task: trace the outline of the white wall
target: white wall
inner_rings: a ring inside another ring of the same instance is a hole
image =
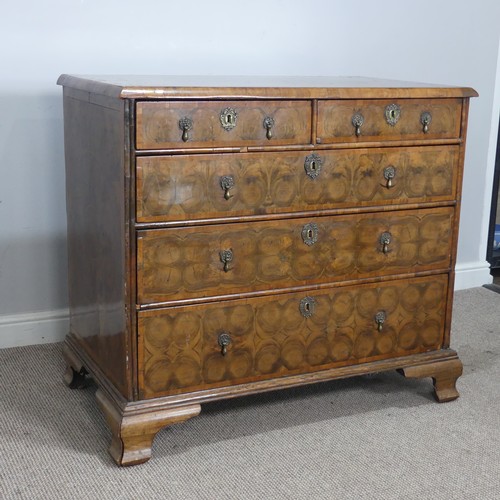
[[[61,89],[54,84],[60,73],[209,74],[239,74],[358,75],[473,86],[480,94],[471,107],[457,281],[459,287],[480,285],[490,279],[485,260],[486,232],[493,166],[493,144],[496,131],[491,129],[500,25],[500,1],[424,0],[409,2],[398,0],[357,1],[323,0],[184,1],[132,0],[19,0],[3,3],[0,24],[0,143],[1,165],[0,204],[0,346],[59,340],[67,329],[65,211]],[[498,118],[498,97],[495,103]]]

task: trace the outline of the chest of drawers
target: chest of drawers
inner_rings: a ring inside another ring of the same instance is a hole
[[[469,98],[477,94],[471,89],[356,78],[266,78],[86,77],[62,75],[58,81],[64,88],[64,107],[71,328],[63,349],[68,368],[64,378],[70,387],[79,387],[89,373],[98,384],[97,398],[112,431],[111,454],[119,465],[137,464],[150,459],[153,437],[162,428],[197,415],[203,402],[396,368],[407,377],[432,377],[438,402],[458,398],[455,384],[462,371],[461,361],[450,347],[450,326],[461,187]]]

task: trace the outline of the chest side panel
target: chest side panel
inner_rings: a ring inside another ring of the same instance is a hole
[[[101,106],[70,97],[65,97],[64,103],[68,239],[70,331],[87,354],[99,367],[116,388],[125,396],[130,396],[132,388],[130,369],[128,314],[126,309],[128,252],[126,246],[128,226],[126,208],[126,201],[124,141],[125,133],[124,116],[124,103],[117,102],[114,108]]]

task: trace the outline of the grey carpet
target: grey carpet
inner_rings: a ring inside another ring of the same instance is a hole
[[[362,377],[206,405],[199,417],[160,432],[155,440],[152,461],[130,468],[118,468],[107,454],[109,433],[93,399],[94,388],[71,392],[62,383],[61,344],[45,345],[0,350],[0,498],[53,499],[344,499],[500,499],[500,295],[481,287],[456,293],[453,343],[465,365],[464,374],[459,381],[460,400],[439,405],[432,400],[430,380],[407,380],[393,372]]]

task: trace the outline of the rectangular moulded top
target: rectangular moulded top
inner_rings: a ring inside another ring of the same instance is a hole
[[[64,74],[59,77],[57,84],[87,92],[125,99],[190,99],[201,98],[224,99],[317,99],[396,98],[433,98],[474,97],[478,95],[472,88],[361,77],[297,76],[181,76],[113,75],[70,75]]]

